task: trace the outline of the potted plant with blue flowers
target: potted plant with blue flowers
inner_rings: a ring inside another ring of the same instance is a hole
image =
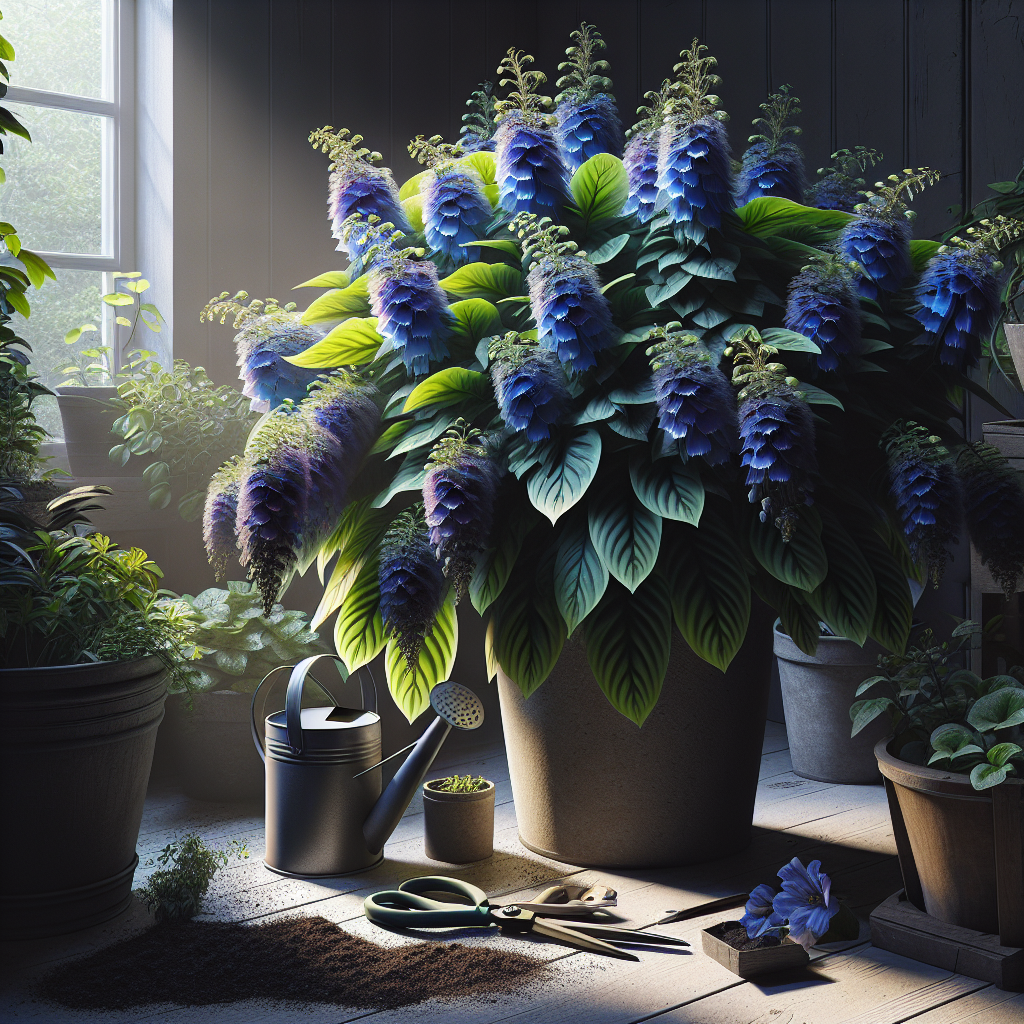
[[[429,689],[450,675],[458,643],[457,603],[470,603],[487,621],[486,663],[498,683],[521,839],[532,848],[577,864],[676,864],[730,853],[748,842],[767,697],[772,618],[803,651],[815,651],[823,621],[837,634],[902,652],[911,626],[913,557],[900,502],[931,503],[929,476],[911,496],[887,477],[883,433],[909,417],[951,447],[964,440],[949,420],[971,379],[989,307],[934,324],[910,316],[930,302],[928,267],[939,244],[909,237],[904,201],[934,176],[927,168],[892,174],[854,211],[805,205],[776,191],[796,189],[789,101],[776,99],[744,165],[742,197],[737,198],[712,57],[696,42],[682,53],[674,77],[649,94],[620,160],[615,109],[597,30],[584,25],[570,47],[559,105],[542,94],[545,76],[512,48],[499,67],[501,98],[482,88],[462,147],[417,137],[410,148],[430,166],[400,187],[358,136],[324,127],[309,138],[330,157],[329,214],[348,266],[305,283],[327,289],[302,312],[219,295],[203,315],[237,318],[240,365],[248,388],[309,373],[305,394],[267,397],[270,408],[238,461],[222,468],[208,491],[204,528],[212,560],[239,556],[269,609],[293,576],[316,563],[326,582],[313,629],[335,614],[335,648],[351,671],[383,654],[389,691],[411,721],[427,708]],[[314,327],[327,332],[296,352],[296,338]]]

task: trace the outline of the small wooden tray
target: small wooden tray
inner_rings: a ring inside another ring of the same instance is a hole
[[[804,947],[786,937],[780,945],[750,950],[738,950],[705,929],[701,932],[703,952],[738,976],[745,978],[801,967],[809,963],[809,957]]]
[[[889,897],[871,913],[870,922],[873,945],[915,960],[994,984],[1001,989],[1011,991],[1024,991],[1024,948],[1001,945],[999,936],[943,923],[917,908],[902,891]]]

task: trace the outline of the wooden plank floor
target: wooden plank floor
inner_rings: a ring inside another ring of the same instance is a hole
[[[364,895],[418,874],[443,872],[467,878],[504,903],[533,893],[557,879],[608,884],[619,891],[618,918],[629,927],[651,926],[668,909],[679,909],[776,880],[773,873],[790,858],[820,859],[833,879],[833,887],[863,919],[859,941],[814,950],[810,968],[759,984],[743,981],[701,953],[699,930],[731,915],[723,914],[662,927],[665,932],[689,939],[689,950],[640,950],[640,964],[575,953],[558,945],[477,932],[451,932],[440,939],[528,952],[548,965],[540,976],[514,993],[454,1002],[430,1002],[385,1013],[325,1005],[255,1001],[191,1008],[162,1004],[119,1013],[68,1011],[33,999],[35,979],[69,959],[144,929],[149,920],[137,904],[115,922],[64,938],[1,944],[0,1020],[87,1024],[189,1024],[259,1022],[275,1024],[338,1024],[361,1019],[370,1024],[493,1024],[628,1024],[652,1019],[665,1024],[921,1024],[1015,1024],[1024,1018],[1024,997],[871,947],[866,922],[870,909],[901,886],[884,790],[879,786],[836,786],[802,780],[792,772],[784,729],[770,722],[765,736],[752,845],[728,859],[690,867],[622,872],[583,869],[537,856],[518,844],[515,814],[504,751],[489,748],[434,767],[433,778],[456,771],[484,775],[497,783],[495,856],[487,862],[459,869],[427,860],[423,852],[421,799],[415,800],[387,846],[385,862],[365,874],[318,883],[281,878],[262,866],[263,822],[259,807],[200,803],[170,792],[149,797],[140,835],[138,885],[153,868],[145,863],[176,835],[195,829],[210,841],[245,839],[254,856],[215,877],[203,918],[240,922],[299,913],[322,915],[350,931],[383,944],[403,944],[417,940],[376,928],[361,915]]]

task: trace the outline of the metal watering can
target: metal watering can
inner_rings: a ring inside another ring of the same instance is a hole
[[[253,695],[251,724],[254,743],[265,764],[266,867],[288,876],[336,876],[362,871],[380,862],[385,842],[396,828],[451,729],[473,730],[483,723],[483,706],[471,689],[451,681],[440,683],[430,692],[431,705],[438,715],[421,736],[383,794],[381,774],[381,734],[374,682],[367,672],[361,686],[362,710],[338,706],[301,708],[302,696],[307,677],[333,700],[329,692],[308,673],[316,661],[332,655],[319,655],[303,660],[291,669],[284,710],[265,717],[266,751],[257,728],[257,696],[274,672],[265,677]]]

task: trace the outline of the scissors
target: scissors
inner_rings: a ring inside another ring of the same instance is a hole
[[[503,933],[521,935],[532,934],[546,937],[578,949],[631,961],[640,961],[637,956],[615,947],[612,942],[658,945],[687,946],[688,942],[674,937],[603,925],[573,923],[571,927],[544,920],[537,914],[518,905],[491,906],[485,893],[476,886],[461,880],[443,876],[425,876],[406,880],[397,889],[375,893],[364,899],[364,913],[368,919],[379,925],[404,928],[446,928],[499,926]],[[428,893],[443,899],[428,898]]]

